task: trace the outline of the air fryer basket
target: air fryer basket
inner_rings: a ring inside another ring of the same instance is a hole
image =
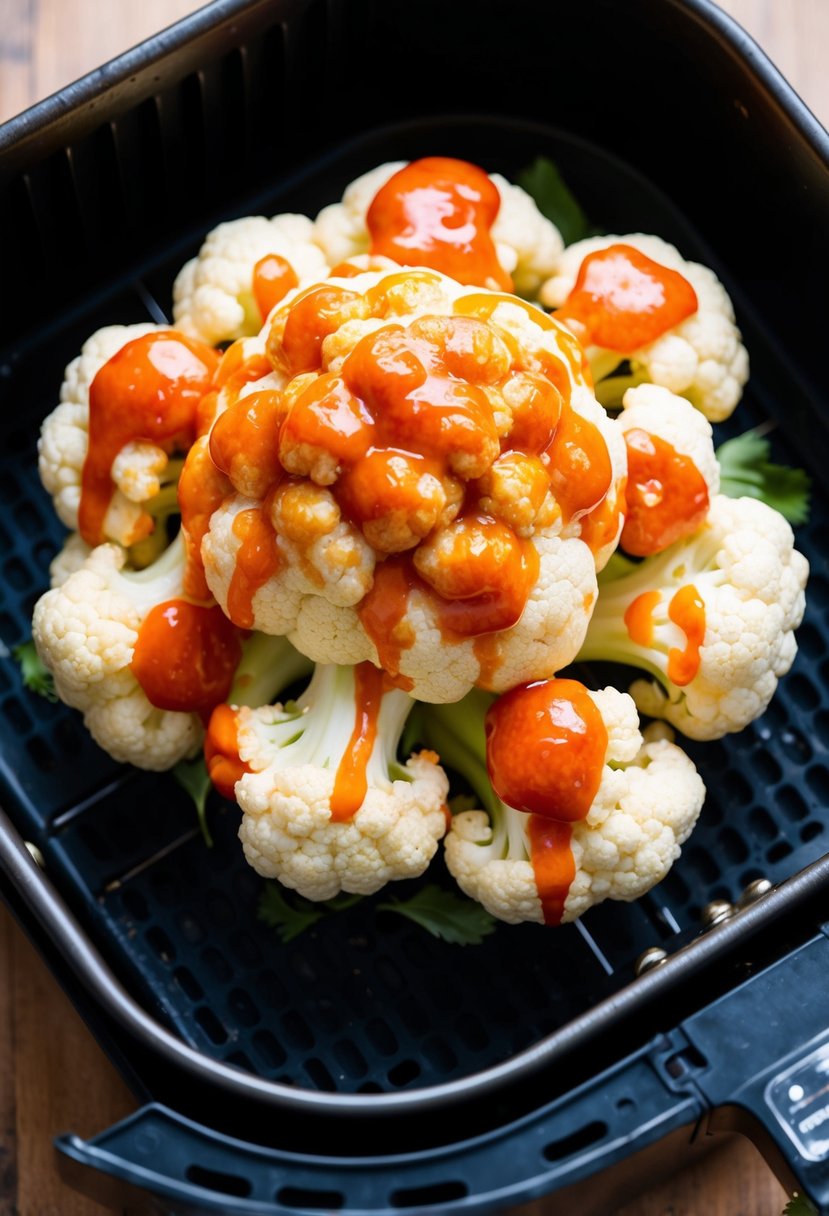
[[[710,790],[700,824],[667,881],[636,905],[603,905],[564,930],[503,926],[479,948],[445,946],[366,901],[284,946],[255,916],[261,881],[245,864],[235,838],[237,815],[214,796],[209,812],[216,847],[205,849],[187,799],[169,778],[118,767],[90,743],[76,714],[27,694],[9,655],[0,662],[0,791],[0,885],[147,1106],[91,1143],[62,1139],[68,1175],[89,1188],[89,1165],[107,1175],[106,1197],[146,1187],[174,1211],[492,1211],[557,1190],[589,1208],[585,1179],[670,1134],[749,1124],[778,1169],[829,1210],[829,1140],[820,1138],[821,1071],[829,1058],[829,943],[826,938],[829,814],[829,597],[826,499],[819,474],[829,449],[817,333],[826,274],[829,159],[826,136],[744,35],[704,0],[595,1],[578,7],[518,0],[506,16],[494,1],[384,5],[361,0],[219,2],[0,130],[0,213],[15,238],[4,265],[0,543],[5,588],[0,637],[9,649],[29,635],[31,610],[63,533],[37,480],[35,445],[40,420],[54,407],[63,367],[98,325],[169,317],[172,278],[212,224],[233,215],[318,210],[360,172],[384,160],[431,154],[461,155],[510,176],[539,154],[553,157],[594,221],[610,231],[654,230],[718,270],[732,294],[753,362],[752,383],[729,433],[771,420],[776,458],[811,467],[817,485],[811,521],[797,537],[813,568],[798,659],[765,716],[736,738],[689,748]],[[734,903],[761,876],[779,888],[700,938],[700,911],[713,898]],[[801,252],[785,269],[759,263],[773,218]],[[655,945],[671,957],[659,969],[635,979],[636,958]],[[20,837],[41,849],[46,875],[33,864]]]

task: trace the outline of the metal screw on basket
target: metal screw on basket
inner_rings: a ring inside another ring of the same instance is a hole
[[[712,928],[719,924],[723,923],[734,915],[736,910],[734,905],[724,900],[713,900],[704,907],[701,914],[701,919],[705,928]]]
[[[668,956],[666,951],[660,947],[655,946],[649,948],[642,953],[636,961],[634,968],[636,976],[641,976],[665,963]]]
[[[745,887],[737,902],[738,909],[742,909],[751,905],[756,902],[768,893],[773,887],[772,883],[768,878],[762,877],[753,881]]]
[[[43,870],[45,869],[45,860],[41,851],[33,842],[25,841],[25,846],[38,867]]]

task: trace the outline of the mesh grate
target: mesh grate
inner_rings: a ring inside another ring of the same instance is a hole
[[[237,815],[214,796],[209,809],[217,847],[205,849],[188,802],[169,777],[139,774],[115,765],[90,742],[76,714],[25,692],[8,650],[28,636],[32,605],[46,583],[47,567],[63,532],[35,475],[35,440],[40,421],[56,402],[62,367],[101,323],[138,321],[168,308],[174,272],[198,245],[184,237],[141,270],[143,281],[82,304],[0,371],[5,403],[0,441],[0,559],[5,591],[0,616],[0,771],[6,804],[24,834],[42,847],[50,871],[112,964],[145,1003],[199,1050],[245,1069],[302,1087],[361,1092],[401,1089],[449,1080],[501,1061],[585,1010],[629,977],[632,960],[646,947],[696,925],[701,907],[712,898],[733,898],[756,876],[783,879],[826,851],[829,821],[829,568],[825,502],[819,499],[798,543],[814,566],[798,659],[767,714],[741,735],[720,743],[688,746],[710,790],[702,821],[668,880],[638,904],[597,907],[580,924],[551,933],[537,926],[501,927],[480,947],[464,950],[444,945],[375,906],[382,895],[325,922],[285,947],[255,916],[261,881],[245,864],[235,838]],[[252,78],[251,58],[239,52],[213,75],[190,77],[126,122],[89,137],[82,154],[53,159],[48,192],[65,191],[102,164],[103,180],[119,181],[124,207],[144,208],[132,192],[146,157],[164,156],[164,138],[191,109],[210,106],[213,86],[241,101]],[[551,137],[542,149],[537,129],[517,136],[512,154],[523,164],[529,147],[554,154],[583,198],[607,227],[629,227],[628,214],[692,248],[684,222],[636,177],[620,196],[617,215],[607,217],[599,184],[609,170],[602,154]],[[320,205],[356,172],[385,157],[380,137],[266,199],[235,200],[232,213]],[[781,405],[760,378],[739,414],[739,430],[774,413]],[[481,131],[464,139],[442,126],[434,149],[481,159]],[[789,464],[803,460],[775,437],[775,456]],[[437,863],[429,878],[450,881]]]

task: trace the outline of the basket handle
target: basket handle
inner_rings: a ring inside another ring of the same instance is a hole
[[[665,1036],[577,1090],[514,1123],[472,1140],[457,1140],[458,1112],[443,1117],[445,1139],[456,1138],[449,1147],[386,1158],[337,1158],[299,1154],[238,1141],[153,1103],[87,1142],[71,1133],[56,1140],[63,1180],[104,1204],[136,1211],[239,1216],[286,1216],[290,1213],[369,1213],[373,1216],[399,1216],[404,1209],[431,1216],[499,1211],[562,1189],[576,1202],[585,1180],[624,1161],[631,1179],[637,1176],[636,1155],[669,1136],[683,1154],[705,1109],[692,1087],[666,1080],[658,1060],[676,1052],[676,1045]],[[631,1181],[631,1196],[641,1189],[640,1181]]]
[[[751,1138],[786,1188],[805,1194],[822,1216],[829,1216],[829,923],[820,933],[776,963],[762,970],[683,1023],[682,1030],[688,1042],[688,1077],[694,1081],[711,1112],[707,1132],[737,1131]]]

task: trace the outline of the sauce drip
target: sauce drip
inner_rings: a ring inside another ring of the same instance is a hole
[[[626,516],[620,544],[629,554],[644,557],[661,551],[676,541],[697,531],[709,510],[709,497],[707,483],[691,457],[678,452],[666,441],[638,427],[625,432],[628,461],[628,479],[625,492]]]
[[[237,401],[218,417],[210,434],[210,455],[216,467],[228,476],[235,489],[249,497],[263,498],[271,485],[282,476],[282,468],[279,458],[279,433],[284,414],[280,393],[272,390],[251,393]]]
[[[373,199],[367,214],[371,254],[386,256],[403,265],[429,267],[448,275],[462,284],[498,287],[506,291],[512,291],[512,280],[499,264],[491,231],[502,202],[497,188],[482,169],[466,162],[449,158],[431,157],[412,162],[394,174]]]
[[[237,630],[217,606],[206,607],[175,599],[155,606],[141,624],[130,668],[152,705],[161,710],[207,714],[229,694],[235,672],[241,658],[241,648]]]
[[[485,720],[488,771],[495,791],[506,804],[520,811],[565,823],[581,820],[588,814],[600,785],[608,740],[602,716],[582,684],[572,680],[554,679],[519,686],[503,695],[490,707]]]
[[[208,531],[211,517],[232,491],[232,485],[226,475],[217,469],[211,458],[207,436],[201,436],[188,453],[179,480],[177,491],[182,526],[186,547],[186,554],[183,587],[185,594],[195,599],[206,599],[211,596],[206,582],[201,554],[202,542]]]
[[[207,344],[170,330],[159,330],[129,341],[96,374],[89,392],[89,444],[83,468],[79,512],[79,529],[85,541],[94,546],[105,541],[104,521],[115,489],[111,474],[113,462],[128,442],[144,440],[169,450],[187,450],[195,439],[197,409],[202,398],[209,390],[219,357]],[[152,532],[153,519],[146,514],[132,540],[137,541]]]
[[[538,815],[530,815],[527,832],[531,848],[531,863],[546,925],[560,925],[570,887],[576,875],[576,866],[571,846],[572,830],[571,824],[544,818]]]
[[[338,767],[330,803],[332,822],[349,821],[362,805],[367,793],[367,767],[376,741],[379,715],[386,686],[384,673],[367,661],[354,666],[355,695],[355,724],[350,740]]]
[[[381,667],[392,677],[399,676],[402,652],[414,645],[415,635],[406,618],[409,594],[418,581],[408,560],[398,557],[376,564],[372,586],[357,608],[359,618],[368,636],[375,646]]]
[[[574,287],[556,315],[560,320],[577,320],[587,329],[587,342],[628,355],[651,343],[698,310],[698,301],[693,287],[680,273],[656,262],[631,246],[619,243],[589,254],[582,261]]]
[[[671,648],[669,652],[667,673],[670,680],[678,686],[687,685],[697,674],[700,663],[700,649],[704,640],[706,624],[704,602],[695,587],[690,584],[681,588],[672,598],[668,608],[669,618],[686,634],[686,644],[683,649]]]
[[[264,505],[260,508],[250,508],[238,512],[233,521],[233,534],[242,541],[236,554],[236,559],[228,591],[227,613],[233,623],[244,629],[251,629],[254,624],[253,598],[258,590],[280,569],[281,557],[276,534],[268,518],[268,507]]]
[[[208,776],[219,794],[230,801],[235,801],[235,784],[244,774],[252,771],[239,755],[237,711],[227,704],[218,704],[211,715],[204,743],[204,753]]]
[[[263,324],[273,309],[285,296],[288,292],[299,285],[299,280],[290,262],[279,254],[272,253],[260,258],[254,266],[252,290]]]
[[[642,593],[633,600],[626,610],[623,619],[629,636],[634,643],[643,647],[650,647],[653,641],[654,633],[653,612],[662,599],[660,590],[653,590]]]

